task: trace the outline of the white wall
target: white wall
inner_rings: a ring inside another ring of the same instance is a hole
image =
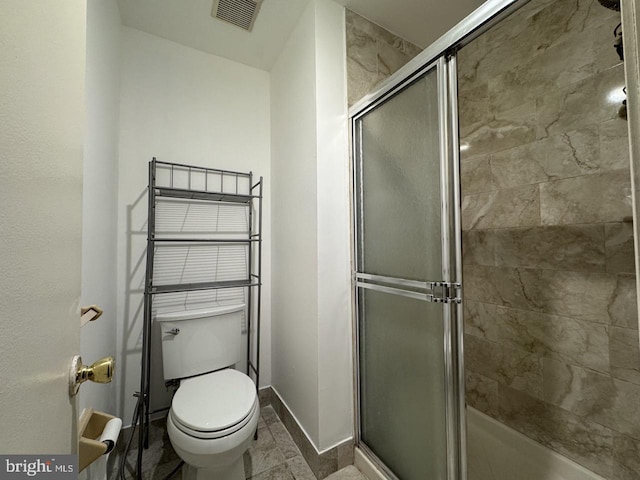
[[[318,358],[317,297],[318,292],[317,239],[316,103],[315,94],[315,3],[309,3],[271,72],[271,123],[272,201],[272,367],[272,384],[291,410],[316,446],[319,438]]]
[[[255,175],[265,177],[263,273],[261,384],[267,385],[271,382],[270,365],[270,249],[269,218],[271,189],[270,158],[269,73],[182,46],[133,29],[123,28],[121,43],[122,61],[120,113],[118,222],[118,343],[119,373],[122,380],[118,401],[125,423],[129,423],[135,403],[132,393],[139,391],[143,286],[145,270],[147,200],[146,195],[148,162],[155,156],[159,160],[242,171],[253,171]],[[164,393],[161,358],[156,353],[153,368],[152,408],[170,405],[170,397]]]
[[[320,0],[315,2],[316,8],[316,80],[317,126],[318,298],[318,350],[320,450],[325,449],[353,436],[352,344],[350,270],[350,227],[349,178],[347,113],[345,28],[343,7],[332,1]]]
[[[79,313],[80,277],[82,170],[84,107],[86,10],[84,2],[37,0],[3,0],[0,4],[0,123],[0,272],[0,350],[4,358],[0,364],[0,426],[0,451],[4,454],[44,454],[71,453],[77,451],[77,401],[68,395],[68,379],[71,357],[79,351]]]
[[[344,9],[330,0],[315,0],[308,6],[271,72],[272,163],[273,181],[273,342],[273,386],[291,410],[318,450],[323,451],[353,435],[352,391],[349,238],[349,204],[344,19]]]
[[[105,356],[116,354],[117,307],[116,302],[116,271],[117,185],[120,57],[120,16],[116,0],[87,0],[87,37],[85,97],[86,119],[83,170],[83,217],[81,305],[95,304],[103,308],[104,313],[100,319],[86,325],[81,331],[81,353],[84,363],[90,363]],[[87,382],[80,391],[80,411],[88,407],[112,414],[116,414],[116,388],[119,379],[116,375],[112,384],[104,385]]]

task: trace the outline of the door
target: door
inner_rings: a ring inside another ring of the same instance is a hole
[[[459,255],[459,229],[455,228],[460,206],[455,194],[456,171],[452,152],[450,104],[449,64],[442,58],[353,119],[356,262],[355,280],[358,322],[358,443],[390,476],[405,480],[449,480],[462,478],[461,456],[462,440],[458,341],[457,323],[460,301]]]
[[[79,313],[81,244],[82,160],[83,145],[86,12],[84,2],[66,2],[3,0],[0,4],[0,63],[3,71],[0,77],[0,156],[0,315],[0,351],[3,357],[0,363],[0,454],[69,454],[77,451],[77,421],[76,400],[69,396],[68,377],[72,357],[79,352]]]

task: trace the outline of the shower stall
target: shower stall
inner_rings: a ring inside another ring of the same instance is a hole
[[[640,394],[640,373],[627,124],[624,107],[624,67],[618,53],[620,13],[594,0],[490,0],[351,108],[356,322],[357,448],[389,478],[404,480],[547,480],[640,478],[640,415],[635,407]]]
[[[441,57],[417,72],[403,88],[381,99],[353,119],[355,175],[356,237],[356,287],[358,320],[360,444],[402,479],[446,479],[448,472],[458,472],[463,463],[459,457],[464,428],[460,389],[462,374],[458,357],[456,336],[460,333],[460,214],[453,199],[457,197],[457,163],[451,154],[455,126],[450,115],[452,100],[449,83],[456,64]]]

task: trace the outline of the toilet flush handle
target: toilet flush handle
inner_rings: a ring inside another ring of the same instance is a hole
[[[171,330],[167,333],[169,333],[173,335],[178,335],[180,333],[180,329],[179,328],[175,328]]]

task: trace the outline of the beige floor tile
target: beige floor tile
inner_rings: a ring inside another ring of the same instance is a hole
[[[250,480],[295,480],[292,474],[287,467],[286,464],[282,464],[275,467],[257,475],[250,477]]]
[[[352,466],[348,466],[329,476],[324,480],[368,480],[356,467]]]
[[[301,454],[297,446],[271,406],[261,408],[261,416],[258,426],[258,437],[244,455],[245,474],[248,480],[316,480],[315,476]],[[173,449],[166,433],[166,420],[160,420],[152,422],[149,450],[145,451],[143,458],[143,480],[161,480],[175,468],[180,460]],[[354,466],[349,466],[329,476],[326,480],[367,480]],[[109,479],[118,480],[119,461],[123,453],[123,445],[119,444],[114,457],[110,463],[111,467]],[[128,456],[126,479],[133,478],[137,443],[135,438]],[[171,480],[181,480],[181,472],[178,472]]]
[[[315,476],[307,464],[302,456],[291,457],[287,462],[287,465],[292,473],[295,480],[316,480]]]

